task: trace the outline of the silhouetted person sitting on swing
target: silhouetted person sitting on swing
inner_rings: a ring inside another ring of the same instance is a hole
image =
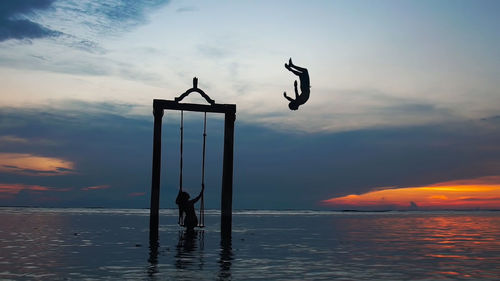
[[[284,92],[284,97],[290,101],[289,106],[290,110],[296,110],[309,99],[310,93],[310,83],[308,71],[306,68],[299,67],[293,64],[291,57],[288,64],[285,63],[285,68],[293,73],[299,77],[300,81],[300,86],[301,94],[298,93],[297,84],[297,80],[295,80],[294,85],[295,95],[295,99],[290,98],[292,97],[287,96],[286,92]]]
[[[202,196],[204,190],[204,186],[202,184],[202,189],[200,193],[195,199],[189,200],[190,196],[188,193],[180,190],[176,199],[176,203],[179,208],[179,215],[181,218],[183,213],[185,214],[184,219],[184,226],[188,231],[192,231],[198,224],[198,220],[196,216],[194,205]]]

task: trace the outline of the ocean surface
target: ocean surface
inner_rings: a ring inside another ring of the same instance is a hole
[[[149,245],[149,210],[123,209],[55,209],[33,208],[0,208],[0,280],[95,280],[102,279],[125,280],[500,280],[500,212],[477,211],[465,212],[335,212],[301,211],[234,211],[232,239],[221,241],[220,229],[220,214],[216,211],[207,211],[205,219],[206,227],[188,236],[177,224],[177,210],[162,210],[160,218],[159,245]]]

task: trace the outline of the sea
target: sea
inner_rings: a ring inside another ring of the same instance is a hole
[[[12,208],[0,208],[0,280],[500,280],[500,211],[415,211],[363,212],[242,210],[233,212],[231,238],[222,238],[220,230],[220,212],[208,209],[205,214],[205,227],[188,234],[177,223],[177,210],[160,210],[159,241],[149,241],[149,209],[75,209]]]

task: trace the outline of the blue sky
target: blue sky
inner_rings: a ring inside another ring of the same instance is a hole
[[[234,208],[321,208],[318,202],[332,197],[366,192],[374,189],[423,185],[439,182],[499,175],[499,130],[500,22],[496,19],[500,5],[496,1],[271,1],[84,1],[45,0],[41,1],[4,1],[0,6],[0,174],[0,205],[147,207],[149,198],[152,136],[152,98],[172,99],[190,87],[193,76],[199,77],[199,87],[219,103],[236,103],[237,107]],[[173,207],[177,179],[178,115],[167,112],[165,119],[165,152],[162,206]],[[222,120],[217,115],[209,115],[209,181],[215,187],[207,193],[209,207],[219,207]],[[312,89],[310,101],[295,112],[289,111],[282,91],[292,92],[294,77],[282,66],[291,56],[297,65],[309,68]],[[188,182],[194,194],[198,191],[202,116],[194,113],[187,115],[188,133]],[[204,102],[193,95],[189,102]]]

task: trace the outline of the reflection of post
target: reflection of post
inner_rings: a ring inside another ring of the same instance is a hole
[[[163,109],[155,104],[153,105],[154,125],[153,149],[152,178],[151,194],[150,215],[150,240],[158,240],[159,213],[160,185],[161,157],[161,137],[162,125]]]
[[[231,280],[231,264],[233,259],[232,246],[231,239],[230,237],[226,237],[225,239],[224,235],[221,240],[221,247],[220,252],[219,263],[220,267],[218,275],[218,280]]]
[[[223,171],[221,205],[221,235],[226,238],[231,236],[232,218],[232,196],[233,174],[233,160],[234,138],[234,132],[235,112],[226,112],[225,115],[224,142]]]
[[[158,266],[157,268],[158,260],[158,252],[159,244],[157,240],[150,240],[149,253],[149,257],[148,261],[150,265],[149,267],[148,265],[148,276],[150,277],[154,277],[158,272]]]

